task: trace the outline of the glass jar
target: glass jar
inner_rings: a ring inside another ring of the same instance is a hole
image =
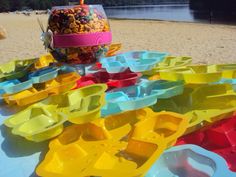
[[[90,64],[94,63],[101,57],[105,56],[108,50],[112,40],[112,36],[110,26],[102,5],[86,5],[82,5],[70,6],[60,6],[52,8],[48,23],[48,27],[47,31],[50,31],[52,35],[52,39],[49,51],[52,53],[57,61],[72,65],[85,64]]]

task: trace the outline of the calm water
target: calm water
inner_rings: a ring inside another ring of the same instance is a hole
[[[236,13],[231,12],[217,11],[211,12],[213,11],[207,10],[192,10],[191,11],[190,6],[187,2],[183,4],[173,4],[153,5],[131,6],[110,7],[106,7],[105,9],[106,13],[109,18],[135,19],[152,19],[163,20],[178,21],[195,22],[218,23],[236,23]]]

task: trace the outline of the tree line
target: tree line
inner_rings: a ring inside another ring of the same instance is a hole
[[[0,0],[0,12],[14,11],[19,10],[26,9],[41,10],[49,9],[53,6],[62,5],[66,5],[68,4],[68,0]]]
[[[72,2],[79,2],[79,0],[5,0],[0,0],[0,12],[14,11],[18,10],[27,9],[40,10],[51,9],[52,6],[56,6],[67,5],[69,4],[69,1]],[[131,5],[136,5],[153,4],[157,4],[165,2],[165,3],[168,2],[172,3],[175,2],[188,2],[188,0],[86,0],[84,1],[88,4],[102,4],[105,6],[112,6]]]
[[[236,0],[86,0],[84,1],[88,4],[102,4],[105,6],[114,6],[135,5],[148,5],[165,3],[190,3],[190,8],[195,10],[212,9],[232,10],[232,9],[236,10]],[[0,12],[14,11],[19,10],[29,9],[38,10],[42,10],[51,9],[52,6],[56,6],[67,5],[71,2],[79,2],[79,0],[0,0]]]
[[[234,0],[190,0],[190,9],[197,10],[205,10],[214,11],[220,10],[218,11],[232,12],[236,13],[236,1]]]

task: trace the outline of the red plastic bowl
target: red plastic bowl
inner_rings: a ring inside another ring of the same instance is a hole
[[[189,144],[193,144],[198,145],[206,149],[214,152],[222,156],[227,162],[229,167],[232,171],[236,172],[236,116],[232,117],[218,122],[210,127],[198,131],[182,137],[177,141],[176,145]]]
[[[141,73],[133,73],[129,71],[127,71],[120,73],[111,74],[105,71],[101,71],[91,74],[89,74],[80,78],[77,82],[77,84],[76,88],[79,88],[84,86],[93,84],[98,83],[105,83],[107,84],[109,89],[115,88],[119,88],[131,86],[136,84],[138,80],[141,76]]]

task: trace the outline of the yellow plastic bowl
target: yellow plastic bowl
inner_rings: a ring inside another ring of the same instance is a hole
[[[188,121],[186,117],[179,114],[168,112],[154,113],[148,108],[139,110],[127,112],[97,120],[86,124],[77,125],[73,125],[65,128],[64,132],[57,138],[51,141],[49,145],[49,151],[46,155],[45,159],[40,163],[35,172],[40,176],[63,176],[80,177],[89,176],[118,177],[122,176],[129,177],[134,177],[141,176],[147,172],[153,164],[163,152],[167,148],[175,142],[185,131],[188,125]]]
[[[166,80],[183,80],[186,82],[184,83],[193,84],[205,84],[219,81],[222,77],[222,72],[218,71],[213,71],[210,66],[204,65],[194,65],[190,66],[187,66],[187,67],[169,70],[164,70],[160,71],[160,78]]]
[[[75,86],[76,82],[80,77],[77,73],[72,72],[72,73],[63,74],[58,76],[57,78],[47,81],[48,82],[38,84],[31,88],[12,95],[6,94],[2,95],[4,99],[7,104],[16,104],[20,106],[24,106],[37,102],[46,98],[50,95],[57,95],[59,94],[70,90]]]
[[[37,142],[44,141],[48,139],[50,139],[60,134],[63,130],[63,123],[67,120],[67,116],[65,114],[56,112],[56,107],[54,106],[46,106],[41,104],[37,104],[27,108],[27,109],[14,115],[11,117],[5,120],[5,125],[9,127],[13,128],[12,131],[13,134],[22,136],[29,140]]]

